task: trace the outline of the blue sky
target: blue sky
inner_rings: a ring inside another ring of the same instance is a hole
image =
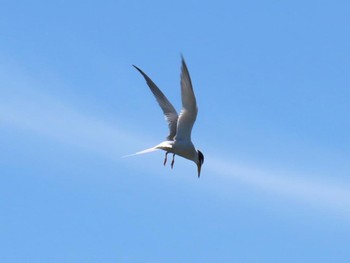
[[[0,253],[2,262],[348,262],[350,235],[350,147],[349,132],[350,64],[350,4],[346,1],[217,1],[213,2],[181,1],[170,3],[159,1],[61,1],[54,3],[35,1],[5,1],[1,4],[0,37]],[[181,53],[185,56],[197,98],[199,113],[193,132],[194,143],[206,155],[201,178],[197,180],[195,164],[177,157],[174,168],[163,167],[163,152],[130,158],[120,157],[158,144],[167,134],[167,127],[160,110],[142,78],[131,65],[138,65],[158,84],[177,109],[181,107],[179,83]]]

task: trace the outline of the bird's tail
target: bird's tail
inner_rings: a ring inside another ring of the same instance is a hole
[[[141,151],[138,152],[133,154],[123,156],[122,158],[124,158],[138,155],[143,154],[144,154],[148,153],[153,152],[158,150],[160,150],[154,147]]]

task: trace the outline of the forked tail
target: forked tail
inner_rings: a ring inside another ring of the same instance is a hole
[[[153,147],[142,151],[140,151],[139,152],[132,154],[123,156],[122,158],[124,158],[134,156],[148,153],[153,152],[158,150],[160,150],[154,147]]]

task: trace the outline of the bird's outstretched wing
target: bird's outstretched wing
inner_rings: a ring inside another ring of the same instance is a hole
[[[141,69],[134,65],[133,65],[142,75],[145,79],[149,87],[156,99],[164,114],[165,118],[168,123],[169,131],[169,135],[167,136],[167,140],[174,140],[177,131],[177,127],[178,115],[174,107],[173,106],[162,92],[156,85]]]
[[[185,62],[182,56],[181,80],[181,90],[182,104],[182,108],[177,124],[177,131],[176,135],[175,140],[191,140],[191,134],[192,128],[196,119],[198,110],[197,107],[196,100],[193,89],[188,69]]]

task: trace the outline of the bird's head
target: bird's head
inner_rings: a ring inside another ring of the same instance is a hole
[[[201,151],[197,150],[197,152],[198,158],[196,162],[198,170],[198,179],[200,176],[201,169],[203,162],[204,164],[204,156]]]

